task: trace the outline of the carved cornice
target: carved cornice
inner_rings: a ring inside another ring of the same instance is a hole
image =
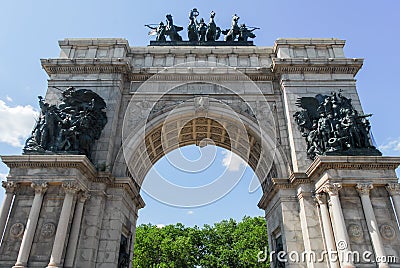
[[[264,190],[264,193],[261,199],[258,204],[258,205],[261,209],[265,209],[266,208],[266,204],[268,204],[279,190],[289,189],[293,189],[295,188],[293,184],[291,184],[287,178],[271,178],[271,182],[268,185]]]
[[[311,179],[318,177],[324,172],[331,169],[336,170],[395,170],[399,166],[400,162],[400,157],[388,157],[362,156],[317,156],[317,157],[306,171],[307,176]]]
[[[33,182],[31,185],[32,189],[33,188],[35,192],[35,194],[40,194],[42,195],[47,191],[48,187],[48,183],[46,182]]]
[[[327,183],[322,187],[322,191],[328,194],[330,195],[328,196],[337,196],[339,193],[339,191],[342,187],[343,186],[339,183]]]
[[[41,169],[48,168],[58,168],[77,169],[83,173],[88,179],[93,180],[96,175],[96,171],[94,167],[87,157],[83,155],[24,155],[20,156],[2,156],[3,161],[10,169],[15,168],[22,168],[26,169],[30,168],[32,169],[37,168]]]
[[[131,67],[129,63],[126,59],[42,59],[41,62],[43,68],[47,73],[48,75],[55,74],[87,74],[110,73],[118,73],[123,74],[131,72]]]
[[[292,172],[289,178],[290,183],[294,185],[307,184],[311,183],[311,182],[306,173],[304,173]]]
[[[326,59],[294,58],[273,58],[272,61],[272,72],[282,74],[301,74],[305,73],[312,74],[352,74],[354,77],[361,68],[363,64],[363,59],[342,59],[330,58]]]
[[[125,190],[129,195],[130,197],[135,203],[136,208],[139,209],[144,208],[145,204],[139,193],[139,189],[136,189],[135,185],[132,180],[131,178],[127,177],[125,178],[115,178],[114,182],[110,185],[110,187],[115,188],[121,188]]]
[[[400,183],[390,183],[386,185],[386,188],[390,195],[392,196],[396,196],[400,195]]]
[[[18,183],[12,182],[2,181],[2,187],[5,188],[6,193],[13,193],[17,190],[18,186]]]
[[[373,189],[373,185],[370,183],[360,183],[355,186],[355,187],[360,196],[365,195],[369,195],[370,191],[371,190]]]
[[[98,183],[103,183],[110,184],[112,183],[114,179],[111,173],[109,172],[98,172],[97,176],[95,178],[94,177],[92,181]]]

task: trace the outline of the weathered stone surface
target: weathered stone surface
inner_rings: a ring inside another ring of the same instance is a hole
[[[79,190],[73,201],[73,211],[82,192],[91,196],[84,203],[78,238],[72,267],[117,267],[121,235],[134,238],[138,210],[145,205],[139,194],[140,187],[150,167],[169,150],[188,144],[199,144],[199,137],[210,137],[216,144],[242,154],[250,148],[249,165],[253,168],[262,185],[263,196],[258,205],[266,214],[270,250],[275,250],[274,241],[281,236],[284,250],[302,252],[307,249],[319,252],[325,249],[325,235],[321,228],[320,210],[313,198],[313,193],[323,193],[329,200],[326,185],[341,184],[336,196],[343,219],[329,218],[334,231],[341,224],[348,236],[349,246],[353,251],[374,250],[360,198],[354,186],[363,181],[375,185],[369,194],[386,254],[399,256],[400,249],[395,211],[392,207],[386,185],[398,183],[395,171],[400,159],[387,157],[351,157],[335,156],[319,157],[313,162],[307,158],[307,147],[292,114],[299,110],[295,105],[298,98],[329,94],[340,89],[343,95],[352,99],[354,110],[364,113],[357,93],[355,76],[362,66],[363,59],[348,58],[343,54],[344,41],[336,39],[278,39],[273,47],[164,46],[130,47],[126,39],[66,39],[59,42],[61,50],[59,59],[42,59],[42,66],[49,76],[46,102],[56,105],[62,91],[69,87],[86,88],[99,95],[106,103],[107,124],[93,147],[90,162],[85,156],[55,155],[5,156],[2,160],[11,168],[7,180],[21,185],[15,198],[0,249],[0,266],[9,267],[15,264],[22,238],[15,232],[10,233],[12,225],[25,227],[35,194],[30,187],[31,182],[46,181],[49,186],[43,200],[28,266],[33,267],[47,267],[54,242],[51,224],[57,226],[66,194],[60,189],[63,182],[75,183]],[[287,267],[326,267],[327,264],[288,263]],[[74,214],[72,210],[65,235],[69,241]],[[62,255],[62,263],[68,250],[66,245]],[[245,125],[244,131],[239,131],[237,125]],[[185,135],[177,133],[181,128]],[[331,215],[332,208],[327,206]]]

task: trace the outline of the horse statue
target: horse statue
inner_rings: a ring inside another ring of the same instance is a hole
[[[235,13],[232,18],[232,22],[231,29],[222,31],[222,32],[225,36],[224,40],[227,41],[235,41],[237,37],[240,33],[240,28],[238,24],[238,22],[240,18]]]
[[[180,36],[178,32],[183,30],[183,27],[173,25],[173,19],[171,14],[167,14],[169,15],[166,15],[167,22],[166,29],[166,35],[168,35],[171,41],[182,41],[182,37]]]
[[[214,20],[216,13],[213,11],[212,10],[210,17],[210,23],[209,21],[206,37],[207,37],[207,41],[215,41],[219,39],[220,37],[221,31],[220,27],[217,27],[215,22]]]

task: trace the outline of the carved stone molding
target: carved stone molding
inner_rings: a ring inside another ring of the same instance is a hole
[[[33,182],[31,185],[31,186],[34,190],[36,195],[37,194],[43,194],[47,191],[48,187],[48,183],[46,182]]]
[[[339,191],[342,187],[343,186],[339,183],[327,183],[322,187],[322,191],[329,194],[329,196],[335,196],[339,194]]]
[[[288,74],[299,73],[303,74],[306,73],[326,73],[333,74],[349,74],[356,75],[362,66],[364,60],[360,59],[306,59],[300,59],[296,58],[290,59],[281,58],[277,58],[272,60],[272,71],[275,73],[290,73]]]
[[[319,193],[314,195],[314,200],[317,204],[318,205],[322,205],[327,204],[327,199],[326,195],[322,193]]]
[[[21,155],[17,156],[2,156],[2,161],[11,169],[48,169],[60,168],[67,169],[77,169],[89,179],[91,180],[96,177],[96,169],[86,156],[82,155]]]
[[[157,81],[209,81],[209,82],[216,81],[243,81],[243,75],[231,74],[211,74],[209,73],[205,75],[203,74],[195,74],[187,75],[189,74],[171,73],[129,73],[127,76],[130,81],[145,81],[151,78],[153,79],[157,79]],[[247,72],[247,70],[243,70],[246,75],[253,81],[270,81],[274,80],[274,75],[269,72],[266,74],[262,73],[258,73],[252,74]]]
[[[88,192],[84,191],[80,192],[80,193],[78,197],[79,202],[83,203],[88,199],[90,198],[90,194]]]
[[[209,99],[210,98],[201,96],[202,97],[196,97],[195,100],[195,112],[198,113],[206,113],[208,112],[209,104]]]
[[[17,238],[22,237],[24,232],[25,228],[24,224],[20,223],[16,223],[12,225],[10,229],[10,234],[13,238]]]
[[[109,73],[113,73],[122,74],[131,72],[131,67],[127,61],[122,59],[123,60],[114,59],[110,60],[104,59],[45,59],[41,60],[42,66],[48,75],[55,74],[88,74]]]
[[[42,236],[46,238],[50,238],[54,236],[56,231],[56,225],[54,223],[48,222],[49,223],[44,223],[42,226],[41,231],[40,231]]]
[[[18,184],[14,182],[12,182],[2,181],[2,187],[5,188],[6,193],[14,193],[18,187]]]
[[[357,191],[361,197],[361,195],[369,195],[370,191],[371,190],[373,189],[373,185],[370,183],[360,183],[355,186]]]
[[[358,241],[363,239],[363,232],[362,227],[358,224],[350,224],[347,229],[348,229],[348,232],[351,239],[354,240]]]
[[[389,240],[393,240],[396,236],[396,232],[395,230],[392,226],[387,224],[382,224],[379,229],[382,237],[385,239]]]
[[[389,193],[391,196],[395,196],[400,195],[400,183],[390,183],[386,185],[386,188]]]
[[[62,187],[64,190],[66,194],[73,194],[77,193],[80,189],[78,185],[75,182],[69,181],[65,182],[63,182]]]

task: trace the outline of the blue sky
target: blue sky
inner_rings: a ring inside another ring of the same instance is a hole
[[[301,37],[334,37],[347,40],[345,51],[347,58],[365,58],[364,66],[357,76],[359,93],[365,112],[374,114],[371,120],[373,133],[376,141],[385,155],[400,155],[400,126],[398,118],[400,114],[398,110],[400,95],[396,79],[400,76],[398,44],[400,40],[399,28],[400,24],[400,2],[395,0],[369,1],[333,1],[309,0],[297,1],[291,0],[271,1],[267,0],[245,1],[177,1],[124,1],[120,0],[108,1],[15,1],[3,1],[0,12],[0,155],[20,154],[23,141],[32,128],[34,115],[38,112],[37,96],[45,94],[48,77],[40,65],[40,58],[56,58],[59,53],[58,40],[69,38],[115,37],[128,39],[131,46],[144,46],[149,43],[148,30],[142,25],[150,23],[158,23],[165,18],[165,14],[172,13],[176,24],[187,27],[188,21],[188,13],[194,6],[200,10],[200,17],[208,18],[209,11],[214,10],[217,14],[216,21],[219,26],[228,29],[232,14],[237,13],[241,18],[240,22],[263,28],[257,32],[256,45],[265,46],[273,46],[275,40],[280,37],[296,38]],[[255,206],[261,196],[261,191],[249,194],[247,189],[253,172],[247,167],[242,178],[232,192],[222,199],[207,206],[190,209],[174,208],[161,204],[144,194],[147,207],[140,212],[139,223],[150,222],[157,224],[175,223],[179,221],[189,225],[208,223],[231,217],[239,219],[244,215],[260,215],[264,213]],[[227,167],[222,163],[226,154],[219,148],[212,166],[203,173],[197,174],[187,174],[168,168],[165,160],[157,163],[157,169],[173,175],[173,181],[182,182],[182,178],[188,178],[196,184],[196,179],[211,178]],[[198,149],[191,147],[183,149],[184,155],[195,160],[199,153]],[[0,176],[3,178],[7,172],[6,166],[0,164]],[[0,200],[4,191],[0,191]]]

